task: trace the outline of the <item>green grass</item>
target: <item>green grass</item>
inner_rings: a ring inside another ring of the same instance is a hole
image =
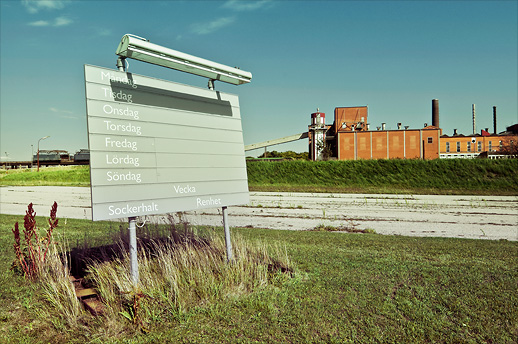
[[[41,168],[39,172],[35,170],[27,169],[0,170],[0,186],[6,185],[13,186],[44,186],[48,185],[57,186],[90,186],[89,166],[64,166],[62,167],[57,167]]]
[[[295,275],[286,281],[220,300],[195,304],[180,311],[162,312],[158,305],[148,319],[148,333],[142,333],[121,314],[114,318],[95,318],[83,312],[75,327],[46,298],[41,284],[32,285],[8,269],[13,259],[11,229],[15,221],[24,221],[22,216],[0,215],[0,343],[9,343],[287,343],[515,343],[518,336],[518,242],[435,238],[422,238],[341,233],[322,231],[282,231],[255,229],[233,229],[233,237],[240,236],[244,241],[274,243],[285,248],[295,268]],[[110,243],[119,231],[119,223],[68,220],[55,230],[59,239],[65,234],[72,246],[86,241],[97,244]],[[42,227],[46,219],[38,218],[38,222]]]
[[[280,162],[252,161],[247,164],[250,189],[256,191],[275,191],[338,192],[381,193],[449,194],[481,194],[518,195],[518,159],[496,160],[479,159],[469,160],[465,159],[435,160],[397,160],[323,161],[316,162],[306,161],[284,161]]]

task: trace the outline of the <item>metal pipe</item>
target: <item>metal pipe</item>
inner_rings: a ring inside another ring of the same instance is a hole
[[[117,60],[117,62],[116,66],[119,71],[124,72],[125,72],[125,58],[119,56]]]
[[[475,121],[476,114],[475,113],[475,104],[471,104],[471,111],[473,118],[473,134],[474,136],[477,132],[477,127]]]
[[[129,217],[129,240],[130,266],[130,270],[132,281],[135,287],[138,285],[139,276],[137,256],[137,251],[136,228],[136,217]]]
[[[224,227],[225,239],[227,254],[227,262],[232,262],[233,260],[232,248],[231,243],[229,226],[228,222],[227,207],[223,205],[222,209],[223,215],[223,223]]]

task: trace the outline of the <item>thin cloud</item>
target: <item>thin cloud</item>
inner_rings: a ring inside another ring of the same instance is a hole
[[[73,114],[74,112],[72,111],[59,109],[54,107],[49,108],[50,111],[58,113],[62,113]]]
[[[73,111],[64,110],[52,107],[48,109],[57,114],[60,118],[71,119],[77,120],[78,118]]]
[[[191,26],[191,32],[199,35],[203,35],[212,33],[218,30],[231,24],[235,21],[235,17],[222,17],[207,23],[196,23]]]
[[[252,11],[260,9],[265,7],[271,4],[272,2],[273,1],[269,0],[249,1],[239,0],[228,0],[221,6],[224,8],[230,9],[236,11]]]
[[[56,18],[53,26],[59,27],[60,26],[65,26],[70,25],[73,21],[71,19],[64,17],[60,17]]]
[[[23,0],[22,5],[26,8],[29,13],[37,13],[41,10],[56,10],[64,8],[66,1],[60,0]]]
[[[59,115],[60,118],[69,119],[78,120],[78,117],[77,116],[69,115]]]
[[[40,20],[38,21],[28,23],[29,26],[41,27],[50,26],[50,23],[48,21]]]
[[[102,28],[97,28],[96,31],[97,31],[97,35],[100,36],[108,36],[112,35],[112,31],[108,29]]]
[[[28,23],[29,26],[42,27],[57,27],[66,26],[71,24],[74,22],[70,19],[62,16],[63,17],[58,17],[56,18],[52,21],[41,20]]]

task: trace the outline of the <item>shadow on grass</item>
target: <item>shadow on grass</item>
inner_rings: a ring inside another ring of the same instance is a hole
[[[147,224],[141,227],[137,227],[137,252],[144,252],[150,256],[155,255],[158,247],[173,247],[177,245],[188,245],[197,248],[216,250],[215,248],[211,248],[210,240],[195,234],[187,221],[176,222],[172,215],[168,217],[169,223],[164,225],[152,224]],[[129,234],[127,228],[120,224],[118,233],[112,236],[112,244],[90,247],[87,239],[80,246],[73,248],[66,253],[69,261],[70,271],[71,275],[80,278],[85,277],[88,267],[94,263],[104,263],[122,259],[129,253]],[[224,252],[218,252],[217,253],[224,254]]]

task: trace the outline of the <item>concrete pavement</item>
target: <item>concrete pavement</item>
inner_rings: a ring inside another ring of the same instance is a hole
[[[231,227],[244,227],[267,228],[287,230],[308,230],[320,225],[361,229],[372,229],[380,234],[391,235],[468,238],[497,240],[502,239],[518,241],[518,196],[474,196],[355,194],[250,192],[250,205],[229,207],[229,221]],[[50,208],[54,201],[58,202],[58,217],[65,218],[91,219],[90,188],[41,186],[35,187],[0,187],[0,213],[7,214],[24,215],[28,203],[32,202],[38,215],[48,216]],[[215,209],[187,212],[187,220],[193,224],[220,226],[222,222],[221,209]]]

